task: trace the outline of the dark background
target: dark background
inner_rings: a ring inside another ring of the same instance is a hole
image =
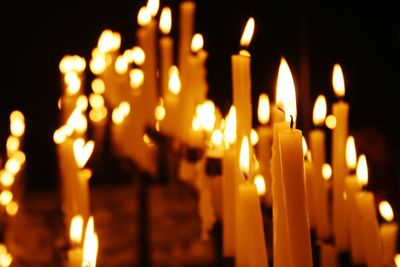
[[[247,0],[239,5],[231,2],[203,0],[197,2],[195,31],[202,33],[205,39],[205,48],[209,53],[208,67],[209,95],[225,113],[231,104],[230,55],[238,51],[241,34],[248,17],[253,16],[257,25],[249,50],[252,55],[253,91],[254,107],[260,92],[267,92],[273,100],[276,75],[281,56],[286,56],[295,78],[300,117],[299,126],[306,132],[311,121],[311,110],[317,94],[324,93],[330,106],[335,100],[331,84],[331,74],[334,63],[340,63],[344,72],[346,84],[346,99],[350,104],[350,132],[355,135],[358,152],[367,154],[370,170],[370,189],[377,193],[377,198],[388,198],[399,208],[400,176],[400,150],[399,103],[400,23],[394,7],[380,2],[372,6],[352,7],[340,2],[333,2],[325,6],[310,6],[306,3],[294,5],[284,1],[279,2]],[[88,60],[102,30],[108,28],[121,33],[123,50],[135,44],[136,17],[139,8],[145,1],[124,0],[116,1],[72,1],[16,1],[1,8],[1,40],[3,44],[0,99],[0,136],[3,150],[8,132],[9,115],[12,110],[19,109],[25,114],[27,127],[25,142],[27,158],[26,181],[28,188],[53,187],[58,184],[57,161],[52,135],[58,124],[57,100],[61,93],[58,64],[65,54],[78,54]],[[173,7],[173,35],[177,37],[178,1],[165,1],[160,4]],[[310,107],[299,101],[305,95],[307,83],[310,90]]]

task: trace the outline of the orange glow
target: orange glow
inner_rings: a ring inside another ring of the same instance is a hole
[[[0,173],[0,181],[1,185],[5,187],[9,187],[12,186],[15,180],[15,179],[14,175],[5,170],[1,170]]]
[[[396,266],[396,267],[400,267],[400,254],[396,254],[394,259]]]
[[[221,130],[219,129],[217,129],[213,131],[211,137],[211,141],[214,146],[218,146],[222,145],[223,141],[223,135]]]
[[[268,95],[264,93],[262,93],[261,95],[260,93],[258,104],[258,119],[260,123],[264,125],[268,123],[270,118],[270,103]]]
[[[76,164],[77,164],[79,168],[83,168],[86,164],[91,156],[94,149],[94,141],[91,140],[85,143],[84,139],[83,138],[79,138],[74,141],[73,146],[73,150],[75,158]]]
[[[118,56],[115,62],[114,68],[117,74],[122,75],[127,73],[128,69],[128,62],[126,58],[122,55],[121,55],[119,56]]]
[[[74,215],[71,221],[70,228],[69,236],[71,242],[76,244],[80,244],[82,240],[83,224],[83,217],[80,215]]]
[[[7,190],[3,190],[0,194],[0,204],[3,206],[5,206],[11,202],[13,198],[13,195],[11,191]]]
[[[258,143],[259,139],[259,136],[256,130],[255,129],[251,129],[250,136],[250,141],[252,146],[254,146]]]
[[[5,166],[5,170],[10,173],[14,175],[18,173],[19,172],[21,168],[21,164],[20,163],[17,159],[13,158],[10,158],[6,161]]]
[[[366,157],[363,153],[362,155],[360,155],[358,159],[357,168],[356,172],[358,181],[361,186],[363,186],[367,185],[368,181],[368,170]]]
[[[393,209],[392,208],[388,201],[381,201],[379,204],[379,210],[382,217],[388,222],[389,222],[393,221],[394,217]]]
[[[148,6],[146,6],[150,13],[152,17],[155,17],[157,14],[159,9],[160,1],[158,0],[148,0],[147,5]]]
[[[169,68],[168,76],[169,75],[168,87],[169,91],[170,92],[174,95],[178,95],[180,93],[181,89],[181,81],[179,75],[179,71],[177,67],[177,66],[174,65]]]
[[[105,91],[105,85],[103,80],[99,78],[96,78],[92,81],[91,86],[91,87],[94,93],[99,94],[103,94]]]
[[[195,33],[193,37],[191,43],[191,51],[195,53],[199,52],[203,47],[204,45],[204,41],[203,36],[199,33]]]
[[[140,66],[141,65],[145,62],[145,54],[142,48],[138,46],[136,46],[132,48],[132,59],[135,64]]]
[[[7,138],[6,145],[7,154],[10,155],[18,150],[20,145],[20,142],[18,138],[12,135],[11,135]]]
[[[104,106],[104,99],[102,95],[94,93],[92,93],[91,95],[90,93],[89,100],[90,106],[93,108],[100,108]]]
[[[355,141],[353,136],[349,136],[347,139],[346,144],[346,162],[347,166],[350,170],[354,170],[356,168],[357,162],[357,157],[356,152]]]
[[[332,169],[330,165],[331,164],[325,163],[324,163],[322,167],[322,176],[325,181],[331,180],[330,179],[332,176]]]
[[[6,205],[6,211],[8,215],[12,217],[16,215],[19,209],[19,206],[17,202],[13,201],[12,201]]]
[[[130,78],[130,87],[133,89],[137,89],[141,87],[144,81],[144,74],[142,70],[137,68],[133,68],[130,72],[129,74]]]
[[[25,130],[25,120],[24,116],[20,111],[16,110],[17,111],[13,111],[10,115],[10,131],[13,136],[20,137],[24,134]]]
[[[332,130],[333,129],[336,127],[336,117],[333,115],[328,115],[325,121],[325,123],[328,128]]]
[[[236,110],[235,106],[232,105],[226,118],[225,121],[224,136],[225,138],[231,145],[235,143],[236,141]]]
[[[245,27],[240,41],[240,45],[243,47],[248,47],[252,39],[252,38],[254,31],[255,26],[255,22],[253,17],[250,17],[247,22]]]
[[[162,98],[160,102],[159,100],[159,104],[156,106],[155,111],[155,117],[157,121],[161,121],[164,120],[164,119],[166,115],[166,110],[163,103]]]
[[[200,124],[200,128],[204,130],[209,133],[211,133],[214,128],[216,122],[216,118],[215,114],[216,110],[214,102],[210,100],[206,100],[205,102],[196,106],[196,113],[197,117],[199,120]]]
[[[90,60],[90,70],[91,70],[93,74],[99,75],[99,74],[103,73],[106,67],[107,66],[105,57],[101,57],[97,56],[99,57],[95,57]]]
[[[332,83],[335,94],[338,97],[343,97],[345,94],[345,85],[343,72],[341,67],[339,64],[335,64],[333,69],[332,78]]]
[[[146,134],[145,135],[144,133],[143,138],[144,143],[150,147],[156,146],[155,145],[155,144],[151,138]]]
[[[150,22],[152,17],[150,12],[147,7],[143,6],[145,7],[141,7],[138,13],[138,24],[143,27],[143,26],[147,26]]]
[[[256,175],[253,182],[255,185],[257,189],[258,195],[261,196],[265,195],[266,191],[266,185],[264,177],[260,174]]]
[[[319,95],[316,100],[313,111],[313,121],[314,125],[318,126],[322,126],[324,124],[327,112],[327,107],[326,100],[324,95]]]
[[[308,146],[306,140],[304,136],[302,136],[302,144],[303,156],[306,157],[307,157],[308,150]]]
[[[159,27],[161,32],[166,35],[170,33],[172,25],[172,18],[171,9],[168,7],[164,7],[161,13]]]
[[[249,176],[250,168],[250,152],[249,141],[247,136],[244,136],[241,143],[240,156],[239,160],[240,164],[240,169],[243,174],[247,177]]]
[[[276,102],[278,106],[284,109],[285,113],[285,120],[290,123],[291,119],[291,115],[293,117],[293,121],[295,122],[297,113],[296,104],[296,100],[295,87],[292,75],[288,64],[286,60],[282,57],[278,73],[277,83],[276,96]]]

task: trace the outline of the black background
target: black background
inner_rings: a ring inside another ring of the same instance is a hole
[[[239,4],[228,1],[216,1],[205,0],[197,2],[195,32],[201,32],[205,39],[205,48],[209,53],[208,67],[209,97],[215,101],[222,111],[226,112],[231,103],[230,56],[238,51],[240,37],[248,17],[253,16],[257,25],[249,50],[252,55],[252,68],[254,108],[259,92],[267,92],[273,100],[276,75],[281,55],[285,56],[291,67],[297,87],[299,114],[306,111],[304,104],[299,102],[305,92],[301,85],[309,73],[311,110],[317,94],[324,93],[330,106],[335,100],[331,84],[331,74],[334,63],[340,63],[344,72],[346,84],[346,99],[350,104],[350,132],[355,135],[358,152],[367,154],[370,170],[370,189],[377,193],[378,198],[389,198],[399,208],[400,176],[399,166],[400,160],[399,151],[400,143],[399,110],[400,38],[399,18],[393,6],[376,3],[372,6],[349,6],[341,2],[332,2],[323,6],[312,6],[300,1],[295,5],[284,1],[280,2],[247,0]],[[58,64],[65,54],[77,54],[89,59],[91,50],[95,47],[100,33],[107,28],[120,32],[122,37],[122,50],[135,45],[136,18],[139,7],[146,2],[130,0],[110,1],[17,1],[1,8],[1,41],[3,45],[1,57],[2,69],[0,83],[0,136],[3,151],[8,133],[9,113],[17,108],[25,114],[27,127],[25,146],[27,157],[27,184],[29,188],[52,187],[58,184],[57,161],[52,135],[58,124],[57,100],[61,93]],[[173,8],[173,36],[177,37],[178,0],[160,3]],[[305,131],[311,120],[310,115],[307,122],[301,118],[299,124]]]

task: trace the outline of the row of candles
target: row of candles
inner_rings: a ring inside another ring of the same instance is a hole
[[[85,166],[95,148],[100,152],[109,116],[113,145],[118,154],[130,157],[140,168],[154,176],[158,173],[156,156],[159,151],[156,143],[146,130],[151,128],[176,140],[185,148],[185,155],[180,159],[179,178],[197,188],[199,193],[199,213],[202,223],[202,237],[206,239],[216,219],[223,222],[223,256],[235,258],[236,266],[268,266],[268,258],[272,258],[275,266],[313,266],[310,231],[314,229],[321,244],[321,266],[338,266],[338,253],[350,250],[353,264],[366,264],[370,267],[394,264],[398,226],[394,223],[379,226],[373,193],[364,189],[368,175],[366,157],[362,154],[357,161],[354,138],[348,136],[348,122],[349,104],[344,101],[345,87],[344,78],[340,65],[334,65],[332,79],[334,91],[340,100],[332,105],[332,114],[326,118],[327,106],[325,98],[321,95],[316,102],[313,119],[316,126],[309,134],[310,151],[306,147],[306,139],[296,127],[296,91],[290,68],[286,60],[282,58],[278,73],[275,103],[270,106],[267,94],[260,95],[258,119],[261,125],[255,130],[252,126],[251,79],[250,71],[251,55],[247,49],[251,41],[255,25],[254,18],[249,18],[240,41],[241,50],[232,57],[233,105],[225,119],[212,101],[207,99],[208,88],[205,64],[208,54],[204,49],[202,35],[193,33],[195,2],[185,1],[180,4],[178,66],[174,65],[174,40],[169,35],[172,24],[171,8],[163,7],[160,18],[161,37],[157,38],[157,17],[159,1],[149,0],[148,4],[140,9],[138,15],[137,46],[120,53],[121,36],[117,33],[107,29],[101,34],[89,64],[90,69],[96,77],[91,83],[92,91],[88,99],[84,94],[86,61],[78,56],[66,56],[60,63],[64,90],[59,102],[62,126],[54,133],[54,140],[58,147],[62,182],[63,204],[66,220],[71,231],[70,266],[77,266],[85,260],[95,266],[98,241],[90,211],[88,180],[92,173]],[[267,255],[266,243],[261,205],[272,207],[273,217],[273,255]],[[332,169],[326,161],[325,122],[332,130]],[[387,221],[393,220],[393,212],[388,202],[382,202],[380,207]],[[93,140],[85,142],[88,124],[93,128]],[[333,203],[327,197],[332,189]],[[357,174],[350,173],[357,165]],[[82,256],[82,235],[85,237]],[[81,230],[86,223],[86,232]],[[195,151],[206,151],[199,155]],[[333,236],[334,242],[328,242]]]
[[[25,164],[26,158],[25,154],[22,150],[25,130],[25,118],[21,111],[16,110],[10,113],[10,134],[6,141],[6,154],[1,159],[2,166],[0,170],[0,233],[6,239],[0,241],[0,267],[7,267],[11,265],[13,258],[9,250],[10,244],[7,235],[4,231],[8,228],[7,225],[12,217],[16,216],[19,209],[19,204],[21,201],[21,185],[23,177],[23,171]],[[5,243],[1,243],[1,241],[5,241]]]

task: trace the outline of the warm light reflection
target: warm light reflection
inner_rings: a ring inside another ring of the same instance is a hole
[[[270,118],[270,103],[268,95],[264,93],[262,93],[261,95],[260,93],[258,104],[258,119],[260,123],[264,125],[268,123]]]
[[[6,211],[8,215],[12,217],[16,215],[19,209],[19,206],[17,202],[16,201],[13,201],[9,202],[6,206]]]
[[[85,180],[89,180],[92,176],[93,173],[91,169],[89,168],[84,168],[80,170],[79,171],[78,175],[80,179]]]
[[[115,62],[114,68],[116,73],[120,75],[127,73],[128,69],[128,62],[124,56],[120,55],[121,56],[118,56]]]
[[[292,118],[295,123],[297,113],[296,102],[296,98],[295,87],[292,74],[288,64],[286,60],[282,56],[281,60],[278,73],[276,95],[276,102],[279,108],[283,108],[285,115],[285,120],[290,123]]]
[[[147,5],[146,5],[152,17],[155,17],[157,14],[159,9],[160,1],[158,0],[148,0]]]
[[[211,137],[211,141],[214,146],[221,146],[223,142],[223,135],[221,130],[219,129],[217,129],[213,131]]]
[[[331,180],[330,179],[332,176],[332,169],[330,164],[326,163],[325,162],[322,166],[322,176],[325,181]]]
[[[142,70],[137,68],[133,68],[129,73],[130,79],[130,87],[133,89],[137,89],[141,87],[144,81],[144,74]]]
[[[327,127],[328,128],[332,130],[333,129],[336,127],[336,117],[333,115],[328,115],[325,121],[325,123]]]
[[[247,22],[245,27],[240,41],[240,45],[243,47],[248,47],[251,41],[254,31],[255,26],[255,22],[253,17],[250,17]]]
[[[74,141],[73,146],[73,150],[75,158],[76,164],[77,164],[79,168],[83,168],[85,166],[93,152],[95,143],[91,140],[85,143],[84,139],[82,138],[78,138]]]
[[[147,26],[150,22],[152,17],[150,12],[146,6],[139,8],[138,17],[138,24],[141,26]]]
[[[161,13],[159,27],[161,32],[166,35],[170,33],[172,25],[172,18],[171,9],[168,7],[164,7]]]
[[[83,224],[83,217],[80,215],[74,215],[71,221],[70,227],[69,238],[70,236],[70,241],[75,244],[80,244],[82,240]]]
[[[266,185],[264,177],[260,174],[259,174],[257,175],[256,175],[253,182],[255,185],[257,189],[258,195],[261,196],[265,195],[267,188],[266,190]]]
[[[302,136],[302,146],[303,156],[306,157],[308,152],[308,146],[306,140],[304,136]]]
[[[168,85],[169,92],[170,92],[175,95],[177,95],[180,93],[181,89],[181,82],[179,74],[179,70],[178,70],[177,66],[174,65],[170,67],[168,73],[169,78]]]
[[[252,146],[255,146],[259,141],[259,136],[256,130],[255,129],[251,129],[250,136],[250,141]]]
[[[344,97],[345,93],[345,85],[343,72],[341,67],[339,64],[335,64],[333,69],[332,78],[332,83],[335,94],[338,97]]]
[[[250,150],[249,141],[247,136],[244,136],[241,143],[240,155],[239,159],[240,165],[240,169],[244,176],[248,179],[250,168]]]
[[[393,209],[392,208],[388,201],[381,201],[379,204],[379,211],[382,217],[388,222],[389,222],[393,221],[394,217]]]
[[[5,206],[11,202],[13,198],[13,195],[11,191],[7,190],[3,190],[0,194],[0,204],[3,206]]]
[[[347,166],[350,170],[354,170],[356,168],[357,162],[357,157],[356,152],[355,141],[353,136],[348,136],[346,143],[346,162]]]
[[[313,111],[313,121],[314,125],[319,126],[323,126],[323,124],[324,124],[327,112],[327,107],[326,100],[324,95],[319,95],[316,100]]]
[[[361,185],[359,186],[363,186],[367,185],[368,181],[368,170],[366,156],[363,154],[359,156],[357,164],[357,169],[356,171],[358,182]]]
[[[195,53],[199,52],[203,47],[204,45],[204,41],[203,36],[199,33],[195,33],[193,37],[191,43],[191,51]]]
[[[0,173],[0,181],[1,185],[5,187],[9,187],[12,186],[15,180],[15,179],[14,175],[5,170],[1,170]]]
[[[232,105],[225,120],[224,136],[225,138],[231,145],[235,143],[236,141],[236,110],[235,106]]]

